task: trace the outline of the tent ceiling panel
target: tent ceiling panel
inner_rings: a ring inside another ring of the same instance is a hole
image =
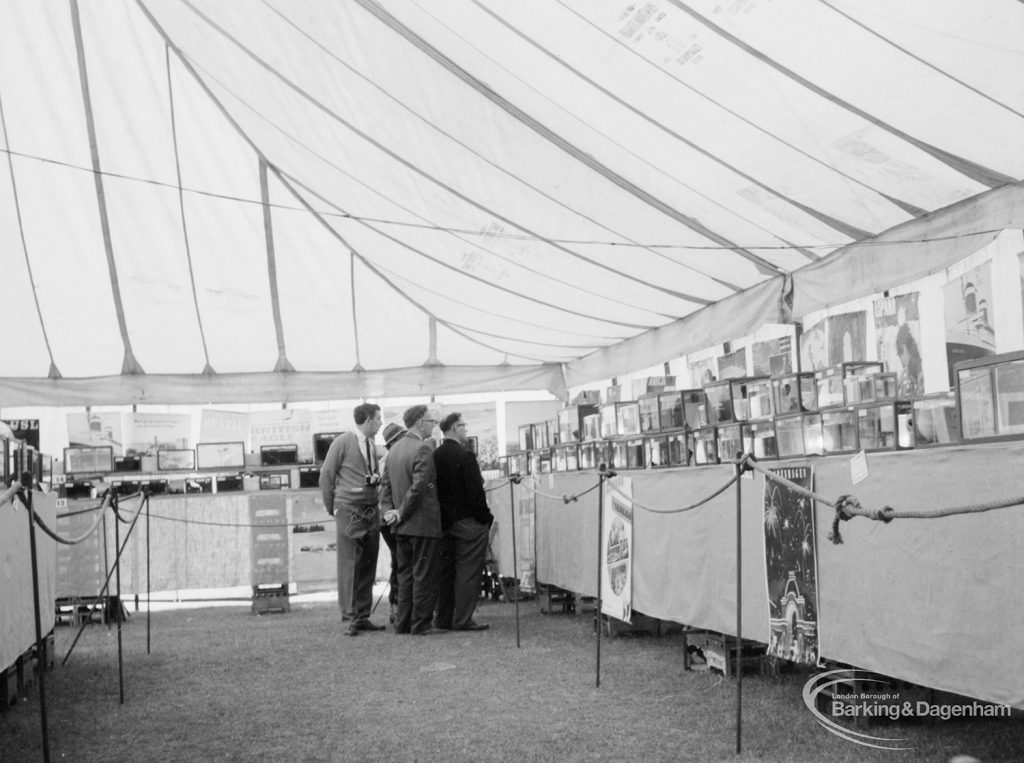
[[[0,26],[0,243],[9,329],[25,347],[0,365],[0,404],[262,401],[532,388],[564,389],[663,362],[787,317],[782,301],[791,275],[795,312],[928,268],[925,254],[901,265],[898,254],[920,250],[944,260],[975,245],[961,240],[1011,222],[1024,170],[1024,78],[1024,5],[1006,0],[903,0],[794,0],[784,3],[755,0],[553,0],[524,4],[479,0],[238,0],[140,0],[117,3],[7,3]],[[905,246],[900,236],[953,237],[951,244]]]

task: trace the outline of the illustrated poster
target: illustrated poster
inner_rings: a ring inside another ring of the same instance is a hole
[[[518,571],[520,581],[519,590],[525,593],[533,593],[536,589],[535,503],[536,477],[532,475],[523,479],[517,492],[517,501],[514,509],[516,513],[516,551]]]
[[[249,436],[249,414],[245,412],[222,411],[210,409],[203,409],[200,413],[200,426],[199,443],[208,443],[244,442],[247,446]]]
[[[283,410],[257,411],[249,414],[249,430],[251,451],[259,454],[262,445],[298,445],[298,458],[300,462],[309,462],[313,461],[312,428],[312,420],[311,411],[304,409],[281,409]]]
[[[920,343],[920,323],[918,305],[919,294],[915,293],[885,298],[874,301],[873,306],[877,343],[877,358],[884,362],[886,371],[896,371],[898,380],[898,395],[902,400],[924,394],[924,379]]]
[[[191,435],[191,417],[187,414],[147,413],[132,413],[127,415],[129,421],[126,439],[126,453],[130,456],[156,456],[158,450],[188,449]]]
[[[828,365],[833,366],[844,362],[861,361],[867,359],[866,350],[866,331],[867,319],[865,311],[828,316],[828,340],[829,344]]]
[[[632,558],[633,534],[632,479],[617,477],[608,481],[604,496],[601,554],[600,562],[603,566],[601,573],[601,609],[602,613],[626,622],[631,622],[632,604]]]
[[[767,655],[813,666],[819,659],[819,635],[816,575],[816,539],[813,501],[779,482],[765,478],[763,525],[770,627]],[[809,466],[774,468],[772,472],[808,490],[813,487],[813,469]]]
[[[989,356],[995,354],[995,343],[991,273],[991,263],[987,262],[946,284],[943,288],[949,387],[954,387],[954,367],[957,362]]]
[[[804,330],[800,338],[799,345],[801,361],[801,370],[806,371],[814,371],[824,369],[829,365],[826,340],[827,320],[823,319]]]
[[[122,428],[122,414],[117,412],[89,412],[85,413],[67,413],[67,426],[69,443],[70,447],[89,447],[108,446],[112,447],[114,456],[121,456],[124,451],[124,438]]]

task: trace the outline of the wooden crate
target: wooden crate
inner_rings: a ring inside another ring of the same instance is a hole
[[[252,612],[260,615],[270,613],[289,613],[290,607],[288,584],[276,585],[261,584],[253,586],[252,603]]]
[[[719,672],[726,676],[733,676],[737,674],[737,670],[761,672],[764,668],[766,653],[766,646],[759,642],[745,639],[739,640],[734,637],[716,633],[706,633],[703,638],[702,650],[709,669]]]

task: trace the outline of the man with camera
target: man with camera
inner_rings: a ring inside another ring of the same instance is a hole
[[[374,438],[381,426],[380,406],[370,403],[364,403],[354,408],[355,431],[342,433],[331,443],[321,468],[319,485],[325,509],[336,519],[338,599],[343,621],[347,621],[345,635],[356,636],[361,631],[383,631],[385,626],[372,623],[369,618],[371,611],[380,537],[380,518],[378,506],[379,456]]]

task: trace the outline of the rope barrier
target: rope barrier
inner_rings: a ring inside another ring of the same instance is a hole
[[[99,507],[96,517],[88,529],[82,534],[73,538],[64,538],[48,527],[43,519],[32,509],[33,519],[36,524],[45,534],[58,543],[65,545],[75,545],[82,542],[91,536],[96,530],[104,516],[102,510],[107,504],[112,495],[108,493]]]
[[[753,456],[747,454],[742,457],[746,467],[753,469],[764,474],[766,478],[784,485],[789,489],[806,496],[813,500],[834,508],[836,512],[828,538],[834,544],[842,544],[843,540],[839,530],[839,522],[848,521],[855,516],[862,516],[877,521],[888,523],[895,519],[933,519],[962,514],[980,513],[1003,508],[1024,505],[1024,496],[1020,496],[975,504],[926,511],[920,510],[897,510],[887,505],[879,509],[865,509],[856,497],[849,495],[841,495],[833,502],[814,492],[800,486],[761,466]]]
[[[690,505],[679,508],[669,509],[659,509],[647,506],[627,496],[612,485],[609,486],[611,490],[624,499],[630,501],[633,508],[637,508],[651,513],[662,514],[668,514],[681,513],[695,509],[709,502],[726,491],[736,483],[739,475],[734,475],[731,479],[720,488],[702,500]]]

